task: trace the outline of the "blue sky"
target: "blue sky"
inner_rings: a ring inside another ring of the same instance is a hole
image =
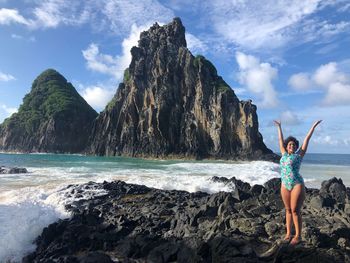
[[[260,130],[268,147],[277,151],[277,132],[272,123],[272,119],[281,119],[285,136],[292,134],[302,141],[314,120],[323,119],[322,123],[315,132],[309,148],[309,152],[330,153],[350,153],[350,0],[293,0],[266,0],[262,1],[226,0],[171,0],[167,1],[145,0],[141,1],[119,0],[87,0],[83,1],[53,0],[0,0],[0,122],[17,110],[25,94],[29,92],[33,79],[45,69],[54,68],[66,77],[76,87],[78,91],[98,112],[102,110],[115,93],[124,71],[131,59],[129,51],[137,42],[140,33],[155,22],[162,24],[171,22],[174,17],[180,17],[186,29],[187,45],[193,55],[205,55],[216,67],[218,72],[232,88],[240,99],[252,99],[258,108]]]

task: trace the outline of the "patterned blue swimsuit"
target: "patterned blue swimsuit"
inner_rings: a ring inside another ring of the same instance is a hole
[[[304,181],[302,177],[299,172],[302,160],[302,156],[298,153],[291,154],[285,153],[281,157],[280,161],[281,175],[281,180],[284,187],[290,191],[297,184],[304,184]]]

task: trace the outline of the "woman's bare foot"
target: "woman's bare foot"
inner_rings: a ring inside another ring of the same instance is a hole
[[[291,235],[290,234],[286,234],[284,238],[283,237],[283,242],[288,242],[288,244],[291,240]]]
[[[300,243],[301,241],[301,237],[299,236],[294,236],[290,242],[289,244],[292,246],[294,246]]]
[[[282,243],[289,243],[292,238],[290,234],[286,234],[284,238],[282,239]]]

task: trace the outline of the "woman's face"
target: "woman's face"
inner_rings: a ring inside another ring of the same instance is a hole
[[[294,141],[289,141],[287,145],[287,149],[286,149],[289,155],[290,154],[295,153],[295,152],[297,149],[297,147]]]

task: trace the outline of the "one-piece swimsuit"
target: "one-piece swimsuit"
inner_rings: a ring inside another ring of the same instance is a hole
[[[302,157],[299,152],[292,154],[284,153],[281,158],[280,160],[281,176],[281,181],[285,188],[287,188],[290,192],[293,188],[296,184],[304,184],[304,180],[303,179],[299,172],[302,160]]]

